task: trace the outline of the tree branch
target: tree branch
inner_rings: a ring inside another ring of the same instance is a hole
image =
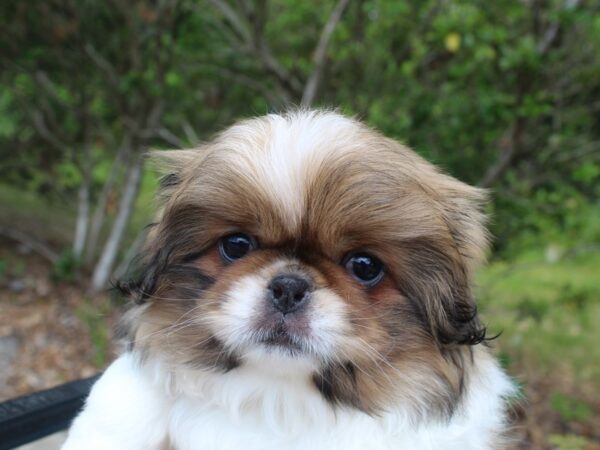
[[[198,135],[190,123],[186,118],[182,122],[182,128],[189,143],[193,146],[197,145],[200,141]]]
[[[558,39],[561,28],[561,22],[554,22],[548,27],[543,36],[539,42],[537,46],[537,51],[539,55],[545,55],[551,47],[555,44]],[[582,0],[566,0],[564,7],[564,10],[571,10],[577,8],[580,4]]]
[[[245,52],[250,51],[260,62],[263,69],[277,80],[284,102],[289,102],[292,98],[300,96],[303,91],[303,87],[302,83],[280,64],[273,54],[264,36],[264,26],[266,22],[266,14],[267,8],[266,1],[259,1],[255,6],[253,17],[241,17],[228,3],[223,0],[208,0],[223,16],[227,22],[240,38],[239,49]]]
[[[350,3],[350,0],[340,0],[332,12],[322,31],[320,38],[314,53],[314,59],[315,66],[305,86],[302,97],[301,105],[307,107],[311,105],[315,99],[325,66],[328,46],[329,47],[333,33],[344,12]]]
[[[514,160],[519,150],[521,137],[524,130],[525,118],[518,118],[506,132],[501,137],[499,146],[501,150],[495,162],[488,169],[478,184],[480,187],[487,188],[491,187],[505,172],[510,166]]]
[[[42,138],[56,149],[61,151],[69,147],[64,143],[50,131],[45,122],[43,114],[39,111],[29,111],[31,118],[32,123],[34,127],[38,133]]]
[[[3,235],[11,239],[21,243],[27,246],[53,264],[59,259],[59,255],[44,243],[18,230],[12,229],[5,227],[0,227],[0,235]]]
[[[247,23],[245,23],[231,6],[227,2],[220,0],[208,0],[215,8],[219,10],[233,29],[242,40],[249,43],[252,41],[251,33]]]
[[[90,58],[108,77],[111,83],[114,87],[118,86],[119,82],[119,78],[116,71],[110,62],[105,59],[100,53],[98,53],[94,46],[87,42],[84,47],[85,52]]]
[[[231,80],[258,92],[266,98],[272,104],[277,104],[282,100],[273,92],[273,87],[260,81],[255,78],[246,75],[242,73],[235,72],[226,68],[215,65],[202,63],[199,63],[195,65],[198,67],[207,69],[213,72],[220,77]]]
[[[490,187],[502,176],[515,160],[520,150],[520,140],[525,128],[526,119],[518,117],[502,136],[499,143],[500,152],[496,160],[488,169],[478,184],[480,187]],[[544,56],[556,43],[560,34],[561,26],[561,22],[554,22],[548,26],[537,46],[537,51],[540,56]],[[579,6],[582,0],[566,0],[564,7],[565,10],[573,9]],[[521,99],[525,92],[520,92]]]
[[[45,92],[47,92],[51,98],[60,103],[64,105],[64,101],[57,92],[56,88],[53,83],[45,72],[38,69],[33,76],[39,86],[43,88]]]
[[[170,145],[180,149],[186,147],[182,140],[169,130],[164,127],[159,127],[161,128],[151,129],[146,132],[142,134],[142,137],[157,137],[163,140]]]
[[[126,251],[125,255],[122,260],[117,266],[113,272],[111,278],[116,280],[120,279],[126,275],[129,268],[136,255],[142,250],[146,238],[147,232],[146,228],[140,232],[138,234],[133,242]]]

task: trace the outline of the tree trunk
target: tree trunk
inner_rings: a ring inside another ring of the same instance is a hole
[[[86,248],[84,261],[87,266],[93,262],[100,237],[100,235],[106,216],[106,210],[109,198],[112,191],[121,167],[126,157],[130,152],[130,137],[125,137],[123,142],[119,148],[107,179],[98,198],[90,226]]]
[[[147,233],[147,229],[143,229],[138,235],[134,241],[130,246],[125,255],[120,263],[115,269],[112,275],[113,278],[118,280],[126,275],[132,262],[142,249],[144,244]]]
[[[81,183],[78,194],[78,205],[76,225],[73,247],[73,254],[77,260],[81,260],[84,250],[89,223],[89,213],[90,207],[89,190],[90,180],[84,173],[84,178]]]
[[[91,143],[87,132],[83,149],[83,153],[80,167],[82,179],[78,192],[78,200],[76,226],[73,244],[73,253],[77,261],[81,261],[85,247],[86,239],[89,227],[90,209],[90,191],[92,171],[91,148]]]
[[[106,242],[99,260],[93,273],[91,288],[95,293],[106,287],[110,277],[112,269],[116,259],[120,244],[125,233],[127,225],[139,191],[143,169],[143,160],[139,157],[132,162],[127,174],[124,189],[121,199],[118,212],[112,227],[111,232]]]

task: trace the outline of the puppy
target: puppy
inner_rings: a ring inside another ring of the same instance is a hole
[[[139,278],[120,287],[136,303],[126,316],[128,348],[107,370],[93,388],[82,413],[75,419],[63,450],[230,450],[498,449],[504,446],[506,401],[515,389],[485,347],[485,328],[480,324],[471,289],[474,268],[483,260],[486,244],[485,217],[481,210],[486,194],[444,174],[406,147],[357,121],[329,111],[299,111],[281,115],[270,115],[237,123],[197,150],[158,152],[154,157],[167,172],[162,182],[160,211],[148,237]]]

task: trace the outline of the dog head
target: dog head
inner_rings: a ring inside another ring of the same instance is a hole
[[[485,218],[481,211],[485,193],[442,173],[411,150],[356,121],[333,112],[300,112],[243,120],[224,131],[211,142],[193,150],[162,152],[153,155],[166,172],[160,194],[162,205],[146,242],[140,276],[123,288],[137,303],[131,324],[132,346],[145,354],[160,356],[176,367],[183,365],[206,371],[230,371],[244,365],[265,365],[304,372],[328,401],[372,412],[402,401],[425,413],[450,414],[458,402],[468,370],[470,347],[483,341],[486,331],[480,325],[470,287],[473,268],[482,260],[486,245]]]

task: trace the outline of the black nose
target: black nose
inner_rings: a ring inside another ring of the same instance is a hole
[[[301,276],[294,274],[283,274],[275,277],[268,286],[269,296],[272,303],[275,307],[284,314],[290,313],[298,309],[305,304],[310,296],[309,290],[310,286],[309,282]]]

